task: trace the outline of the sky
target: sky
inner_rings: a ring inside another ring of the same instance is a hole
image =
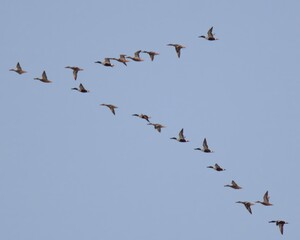
[[[0,107],[1,111],[0,126],[1,131],[0,144],[0,239],[10,240],[97,239],[150,240],[249,239],[299,239],[300,208],[295,205],[300,202],[299,180],[300,102],[299,58],[300,28],[299,1],[259,0],[247,1],[178,1],[139,1],[135,0],[95,1],[71,1],[3,0],[0,8],[1,47],[0,76],[1,82]],[[147,54],[141,53],[144,62],[129,62],[127,67],[118,61],[113,68],[94,63],[108,57],[117,57],[122,53],[131,56],[138,50],[155,51],[161,53],[151,62]],[[267,207],[260,204],[252,206],[252,215],[238,201],[260,201],[267,189],[273,206]],[[144,113],[150,116],[151,122],[166,125],[160,134],[145,121],[131,115]],[[267,221],[281,219],[289,222],[282,237],[277,226]],[[212,25],[218,41],[210,41],[200,38]],[[193,149],[201,146],[205,137],[214,153],[208,154]],[[171,140],[183,127],[186,138],[191,142],[182,143]],[[70,69],[65,66],[79,66],[83,69],[75,82]],[[170,43],[178,43],[185,46],[179,59]],[[33,79],[41,76],[44,69],[52,83],[46,84]],[[20,75],[8,70],[15,67],[18,61],[27,73]],[[85,94],[70,90],[81,83],[91,92]],[[243,189],[237,190],[223,187],[234,179]],[[102,103],[118,105],[115,117]],[[217,163],[225,169],[222,173],[206,167]]]

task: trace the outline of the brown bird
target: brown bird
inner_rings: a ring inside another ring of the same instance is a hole
[[[150,125],[154,126],[154,130],[155,129],[159,132],[161,132],[161,129],[166,127],[158,123],[149,123],[146,125]]]
[[[235,203],[239,203],[244,204],[245,208],[249,211],[250,214],[252,214],[251,206],[255,204],[247,201],[238,201]]]
[[[178,58],[180,58],[181,53],[181,49],[184,48],[185,48],[185,46],[178,44],[167,44],[167,46],[171,46],[175,47],[175,50],[177,54]]]
[[[211,168],[217,171],[223,171],[227,170],[221,167],[220,167],[216,162],[214,166],[207,166],[207,168]]]
[[[212,34],[213,28],[212,26],[208,31],[207,34],[207,36],[201,35],[203,36],[199,36],[199,38],[203,38],[210,41],[218,40],[218,38],[215,38],[213,32]]]
[[[276,223],[276,224],[279,228],[281,234],[283,235],[284,229],[284,225],[287,224],[288,224],[288,222],[281,220],[272,220],[274,221],[269,221],[269,223]]]
[[[16,68],[14,69],[9,69],[9,71],[13,71],[21,75],[21,74],[26,73],[28,72],[24,70],[21,68],[19,61],[16,65]]]
[[[143,114],[132,114],[132,116],[136,116],[140,118],[144,119],[150,123],[149,119],[152,118],[150,116]]]
[[[43,71],[42,76],[42,78],[37,78],[39,77],[34,78],[34,80],[40,80],[42,82],[46,83],[50,83],[53,81],[48,80],[47,76],[45,71]]]
[[[204,138],[203,143],[203,148],[202,149],[200,148],[195,148],[195,150],[199,150],[206,153],[212,153],[213,151],[209,149],[206,138]]]
[[[143,53],[147,53],[150,57],[151,61],[153,61],[155,56],[158,55],[159,55],[159,53],[152,51],[143,51]]]
[[[122,63],[126,66],[127,66],[127,62],[131,62],[130,61],[126,59],[126,55],[124,54],[120,54],[120,57],[118,58],[111,58],[111,60],[115,60]]]
[[[256,201],[256,203],[260,203],[265,206],[270,206],[274,205],[269,202],[270,197],[268,196],[268,192],[267,190],[263,197],[263,201],[262,202],[260,201]]]
[[[139,53],[140,55],[141,50],[138,50],[140,51],[136,51],[134,54],[134,57],[127,56],[127,58],[132,59],[134,61],[139,61],[137,62],[143,61],[145,60],[141,59]]]
[[[104,61],[100,62],[102,61],[97,61],[94,63],[98,63],[104,65],[102,66],[112,67],[115,65],[111,64],[110,59],[113,59],[111,58],[104,58]]]
[[[76,66],[70,67],[72,66],[67,66],[64,68],[68,68],[73,70],[73,76],[75,81],[77,79],[77,75],[79,71],[83,71],[85,69],[82,69]]]
[[[80,82],[79,88],[74,87],[76,88],[72,88],[72,90],[76,90],[82,93],[86,93],[90,91],[84,88],[84,87]]]
[[[179,133],[178,136],[178,138],[174,137],[173,137],[169,139],[173,139],[179,142],[188,142],[190,141],[186,139],[183,132],[184,132],[184,129],[182,128]]]
[[[99,105],[104,106],[105,106],[109,108],[114,115],[115,115],[115,109],[119,107],[116,106],[111,104],[103,104],[105,103]]]
[[[224,185],[224,187],[230,187],[234,189],[242,189],[242,187],[240,187],[233,179],[231,182],[231,185],[227,184],[228,185]]]

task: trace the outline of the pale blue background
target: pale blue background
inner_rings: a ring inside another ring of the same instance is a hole
[[[230,1],[136,1],[77,1],[3,0],[1,4],[0,15],[1,36],[0,41],[1,56],[0,67],[1,90],[0,99],[1,118],[0,157],[0,239],[7,240],[99,239],[112,240],[170,240],[229,239],[233,240],[272,239],[299,239],[300,214],[299,173],[300,111],[299,106],[300,94],[299,62],[300,56],[300,2],[274,0]],[[142,63],[130,62],[127,67],[117,61],[112,69],[93,63],[106,57],[118,57],[121,52],[130,55],[140,49],[160,52],[153,63],[146,54]],[[253,201],[260,200],[267,189],[274,207],[253,206],[253,215],[235,201]],[[151,120],[168,126],[159,134],[143,120],[130,116],[134,113],[150,114]],[[205,136],[215,154],[206,154],[192,149],[200,146]],[[267,221],[278,219],[289,221],[282,238],[277,227]],[[219,41],[210,42],[200,38],[212,25]],[[178,143],[169,138],[177,135],[182,127],[190,143]],[[180,60],[168,43],[179,43],[185,45]],[[81,67],[85,70],[79,73],[77,81],[73,81],[71,69],[64,69],[68,65]],[[81,82],[92,92],[83,94],[70,90]],[[45,84],[32,79],[40,76],[45,69],[52,84]],[[217,162],[228,170],[224,172],[216,172],[205,167]],[[21,75],[8,71],[18,63],[29,73]],[[112,103],[119,107],[114,117],[101,103]],[[242,190],[223,188],[233,179],[242,186]]]

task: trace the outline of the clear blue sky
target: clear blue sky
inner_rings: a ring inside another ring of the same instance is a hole
[[[300,201],[299,187],[300,97],[299,59],[300,27],[300,1],[211,1],[132,1],[37,1],[3,0],[0,9],[1,45],[0,77],[1,81],[0,107],[1,111],[0,126],[1,131],[0,144],[0,239],[11,240],[95,239],[116,240],[154,240],[245,239],[299,239],[300,208],[296,206]],[[127,67],[117,61],[112,69],[93,63],[106,57],[118,57],[120,53],[131,55],[139,49],[156,51],[160,53],[152,63],[147,54],[142,54],[143,62],[129,62]],[[256,203],[251,216],[237,201],[259,201],[268,189],[274,207],[266,207]],[[134,113],[150,114],[152,122],[168,126],[159,133],[142,119],[132,117]],[[205,136],[215,153],[207,154],[193,150],[201,145]],[[267,221],[281,219],[289,222],[282,238],[277,227]],[[212,25],[219,41],[211,42],[197,37],[206,33]],[[190,143],[179,143],[169,138],[177,135],[182,127]],[[167,43],[179,43],[186,46],[178,60],[174,49]],[[84,68],[74,82],[71,70],[64,68],[68,65]],[[21,75],[9,71],[18,61],[28,73]],[[48,85],[32,79],[41,76],[44,69],[52,83]],[[100,103],[110,103],[118,106],[115,117],[106,107],[100,107]],[[234,180],[244,188],[239,191],[222,187]],[[90,93],[82,94],[70,89],[83,83]],[[227,171],[217,172],[205,167],[218,162]]]

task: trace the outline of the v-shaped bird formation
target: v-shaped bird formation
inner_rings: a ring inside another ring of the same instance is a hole
[[[139,50],[135,52],[133,56],[129,56],[125,54],[120,54],[119,58],[113,57],[104,57],[104,61],[96,61],[94,62],[102,65],[106,67],[114,67],[115,65],[111,63],[111,59],[112,60],[119,62],[127,66],[127,63],[131,62],[130,60],[137,62],[142,62],[146,61],[139,55],[144,54],[148,54],[151,61],[154,61],[156,57],[160,55],[158,52],[152,51],[143,50]],[[255,203],[259,203],[264,206],[274,206],[270,201],[269,193],[270,192],[266,191],[261,202],[258,200],[254,202],[246,201],[235,201],[237,203],[243,204],[247,211],[252,214],[252,207]],[[159,123],[153,123],[149,120],[152,118],[148,115],[142,113],[140,114],[135,113],[131,115],[143,119],[147,122],[147,125],[153,126],[155,130],[161,133],[162,129],[167,127]],[[204,139],[201,147],[194,148],[194,150],[198,150],[204,153],[213,153],[213,150],[209,148],[206,137]],[[184,136],[184,127],[179,132],[177,137],[171,137],[170,139],[176,140],[178,142],[182,143],[186,143],[191,142]],[[213,26],[208,30],[207,35],[202,35],[198,38],[203,38],[209,41],[213,41],[218,40],[213,32]],[[176,43],[170,43],[166,45],[169,46],[174,47],[178,58],[180,58],[182,49],[186,48],[184,45]],[[77,80],[79,72],[85,70],[81,68],[76,66],[66,66],[65,68],[72,70],[73,78],[75,80]],[[281,220],[273,220],[268,223],[275,223],[279,228],[281,234],[283,234],[283,228],[285,224],[288,224],[288,222]],[[44,83],[52,83],[52,80],[48,80],[45,69],[42,73],[42,77],[35,77],[34,80],[38,80]],[[28,72],[23,70],[19,62],[17,62],[16,67],[8,70],[13,71],[21,75]],[[106,107],[110,110],[113,115],[116,115],[116,109],[118,108],[116,105],[103,103],[99,105]],[[233,189],[238,190],[243,189],[233,179],[230,184],[224,185],[224,187],[229,187]],[[226,170],[217,163],[206,167],[210,168],[218,172],[222,172]],[[88,93],[89,91],[80,83],[78,87],[70,88],[81,93]]]

